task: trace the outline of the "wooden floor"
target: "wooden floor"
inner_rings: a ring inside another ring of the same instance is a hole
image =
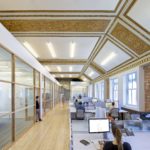
[[[66,104],[62,106],[63,105],[58,104],[55,108],[55,109],[47,113],[42,122],[38,122],[26,133],[18,140],[17,141],[9,150],[69,150],[70,148],[70,135],[69,120],[69,116],[68,105]]]

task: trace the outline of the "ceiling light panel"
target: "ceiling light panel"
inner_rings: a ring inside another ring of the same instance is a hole
[[[98,73],[90,67],[85,71],[85,73],[89,78],[94,79],[98,77],[99,75],[99,73]]]
[[[116,8],[119,1],[120,0],[110,0],[108,3],[108,0],[92,0],[92,2],[91,4],[91,0],[86,0],[86,4],[85,5],[85,0],[79,0],[76,2],[73,0],[61,0],[61,4],[59,5],[60,0],[46,0],[42,1],[40,0],[36,0],[36,3],[32,3],[32,0],[26,0],[21,2],[23,3],[20,3],[20,0],[15,0],[15,2],[10,5],[7,4],[11,1],[9,0],[1,0],[0,3],[0,10],[35,10],[114,10]]]
[[[51,70],[51,72],[59,72],[57,71],[61,72],[58,70],[61,70],[63,72],[81,72],[81,71],[83,67],[83,65],[59,65],[59,68],[58,65],[48,65]],[[62,69],[57,69],[60,68]]]
[[[103,68],[107,71],[108,71],[119,65],[128,60],[132,57],[130,56],[125,52],[117,46],[111,42],[109,41],[107,41],[103,47],[99,52],[96,57],[95,56],[94,62],[99,65],[99,66]]]
[[[32,44],[36,51],[36,52],[40,57],[40,59],[88,59],[97,42],[99,38],[100,37],[17,37],[17,39],[21,42],[25,41],[25,40]],[[71,53],[71,47],[72,47],[73,51]],[[73,46],[70,46],[73,44],[70,43],[74,43]],[[49,47],[48,45],[49,42]]]
[[[53,58],[56,58],[56,55],[53,44],[51,42],[47,42],[49,43],[46,43],[49,49],[50,53]]]
[[[24,42],[23,43],[23,44],[32,55],[37,58],[40,57],[38,55],[31,45],[26,41]]]

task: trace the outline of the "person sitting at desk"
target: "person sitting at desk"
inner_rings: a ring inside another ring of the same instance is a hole
[[[132,150],[131,145],[130,144],[126,142],[122,142],[122,134],[120,130],[116,125],[112,125],[112,131],[114,138],[114,140],[112,141],[106,142],[104,145],[103,150]]]
[[[76,109],[80,109],[85,111],[85,109],[83,105],[82,106],[82,102],[78,102],[80,103],[76,106]]]

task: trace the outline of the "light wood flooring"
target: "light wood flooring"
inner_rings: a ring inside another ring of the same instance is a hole
[[[12,146],[9,150],[69,150],[70,148],[70,134],[69,119],[69,115],[68,104],[63,104],[65,105],[58,104],[54,109],[49,111],[43,119],[43,121],[42,122],[38,122],[33,125],[34,126],[18,140]]]

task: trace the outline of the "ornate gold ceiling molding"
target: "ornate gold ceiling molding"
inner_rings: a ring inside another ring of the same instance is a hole
[[[47,65],[57,65],[57,64],[61,65],[59,64],[64,65],[68,65],[72,64],[76,65],[80,64],[84,65],[85,64],[87,60],[85,59],[49,59],[45,60],[44,58],[44,60],[40,59],[37,60],[42,64]]]
[[[96,64],[97,63],[92,62],[90,65],[91,68],[95,70],[97,71],[95,72],[98,72],[100,74],[105,74],[106,72],[103,68]]]
[[[129,7],[127,9],[124,14],[125,17],[136,25],[143,30],[148,34],[150,34],[150,32],[138,23],[132,18],[128,16],[129,11],[133,8],[137,1],[138,0],[133,0]],[[143,9],[144,9],[144,8],[143,7]]]
[[[148,63],[150,63],[150,54],[148,55],[143,57],[132,62],[128,64],[123,67],[120,66],[120,69],[114,70],[115,71],[110,71],[106,74],[100,77],[96,78],[93,82],[96,82],[112,76],[118,74],[122,72],[124,72],[131,69],[136,67],[139,66],[144,65]]]
[[[91,81],[93,80],[84,73],[83,76],[84,76],[90,81]],[[80,79],[80,76],[79,77]]]
[[[117,23],[117,24],[112,31],[111,34],[113,36],[120,41],[126,45],[135,52],[139,55],[140,55],[150,50],[150,45],[149,45],[133,33],[126,28],[126,27],[119,23]]]
[[[110,20],[106,19],[102,19],[100,20],[1,20],[0,22],[11,32],[105,32],[106,29],[110,22]]]

